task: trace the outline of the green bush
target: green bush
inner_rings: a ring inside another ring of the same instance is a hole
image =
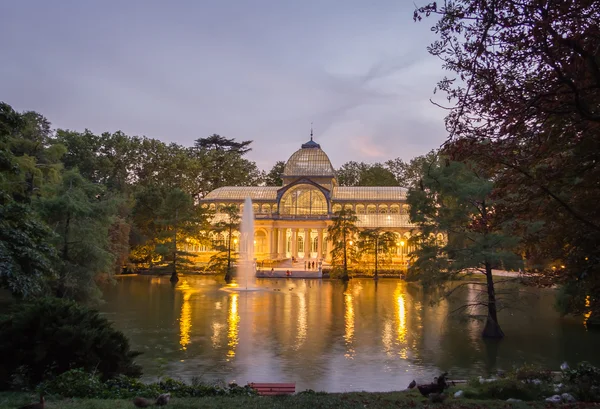
[[[562,382],[566,391],[574,394],[578,400],[588,402],[600,402],[600,369],[586,362],[581,362],[576,368],[563,371]]]
[[[53,299],[41,299],[29,304],[18,304],[14,312],[0,319],[0,353],[3,365],[0,365],[0,389],[11,388],[11,382],[17,375],[22,385],[33,387],[45,380],[49,380],[71,369],[80,368],[85,371],[97,373],[103,381],[121,374],[139,378],[142,369],[134,363],[134,359],[139,353],[131,351],[128,340],[122,332],[114,329],[109,321],[99,315],[98,311],[86,308],[68,300],[51,298]]]
[[[499,379],[495,381],[481,383],[476,379],[469,382],[468,386],[464,391],[464,397],[474,399],[496,399],[505,400],[510,398],[519,399],[526,401],[534,400],[538,400],[553,394],[549,385],[544,383],[540,384],[528,383],[515,379]]]
[[[59,375],[53,379],[39,385],[39,389],[47,394],[65,397],[110,399],[129,399],[139,396],[154,398],[160,394],[169,392],[174,397],[196,397],[226,395],[255,395],[256,391],[247,386],[239,386],[235,384],[231,384],[225,387],[202,384],[196,381],[191,384],[169,378],[154,383],[146,384],[137,379],[121,375],[102,382],[97,375],[90,374],[80,369],[74,369]]]
[[[39,389],[46,394],[82,398],[95,397],[100,395],[104,388],[104,385],[98,375],[88,373],[81,369],[74,369],[60,374],[54,378],[39,385]]]

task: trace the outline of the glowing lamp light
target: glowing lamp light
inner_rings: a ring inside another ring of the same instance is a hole
[[[405,244],[404,240],[403,242],[402,240],[400,243],[400,247],[401,245],[403,247]]]
[[[238,241],[236,237],[233,241],[234,241],[234,244],[237,244]]]
[[[353,241],[351,239],[349,242],[349,245],[353,245]]]

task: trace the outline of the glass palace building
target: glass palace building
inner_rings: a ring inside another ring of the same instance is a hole
[[[397,245],[392,255],[392,263],[403,263],[410,251],[408,241],[410,231],[414,226],[410,223],[406,201],[406,189],[401,187],[346,187],[338,186],[334,169],[327,155],[311,137],[310,141],[302,145],[300,149],[293,153],[287,162],[282,176],[283,186],[221,187],[211,192],[201,201],[216,212],[215,220],[219,218],[219,209],[232,204],[239,207],[241,214],[246,197],[251,197],[255,220],[255,257],[259,260],[278,260],[291,259],[329,262],[330,258],[331,242],[327,240],[327,227],[332,224],[331,217],[343,207],[353,209],[358,217],[357,228],[380,228],[397,233]],[[214,239],[224,243],[227,238],[225,233],[221,233]],[[188,250],[210,253],[210,248],[192,248]]]

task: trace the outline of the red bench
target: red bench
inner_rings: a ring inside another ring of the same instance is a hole
[[[262,396],[285,395],[295,394],[295,383],[249,383],[249,386],[257,391],[258,394]]]

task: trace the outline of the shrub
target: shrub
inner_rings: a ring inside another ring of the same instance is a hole
[[[515,379],[498,379],[497,381],[481,383],[476,379],[469,382],[469,387],[464,389],[464,395],[466,398],[479,399],[496,399],[505,400],[509,398],[519,399],[527,401],[540,399],[552,393],[548,384],[540,384],[528,383]]]
[[[0,353],[3,363],[0,370],[0,389],[9,388],[11,378],[14,374],[18,374],[23,383],[31,387],[72,369],[79,368],[88,372],[96,372],[103,381],[120,374],[136,377],[141,376],[141,368],[134,363],[134,359],[139,353],[131,351],[128,340],[122,332],[114,329],[109,321],[99,315],[98,311],[86,308],[71,301],[53,298],[36,300],[34,304],[17,304],[18,309],[11,314],[0,319]]]
[[[589,402],[596,402],[600,401],[600,369],[586,362],[581,362],[576,368],[563,371],[562,382],[565,390],[575,395],[578,400]]]
[[[39,389],[46,394],[54,394],[69,397],[85,398],[98,396],[104,388],[104,386],[98,375],[88,373],[81,369],[75,369],[63,373],[50,380],[39,385]]]

